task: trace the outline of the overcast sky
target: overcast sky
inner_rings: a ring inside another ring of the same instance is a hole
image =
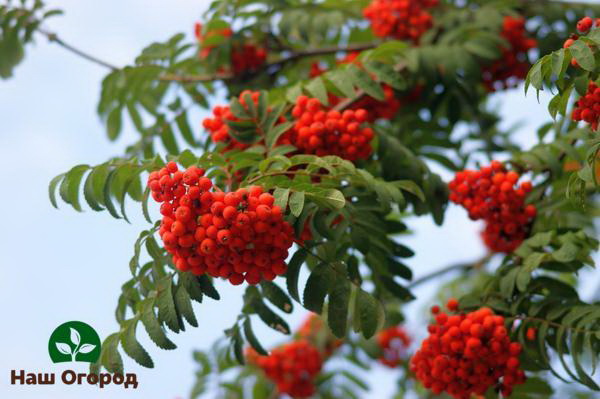
[[[85,372],[87,365],[52,365],[47,354],[48,337],[56,326],[70,320],[80,320],[91,324],[103,338],[117,329],[114,311],[121,284],[130,276],[128,265],[134,242],[140,230],[147,227],[137,206],[131,206],[132,224],[111,218],[108,214],[89,211],[80,214],[63,204],[60,211],[52,208],[47,197],[47,186],[52,177],[79,163],[97,164],[123,152],[123,147],[135,137],[130,130],[116,143],[109,143],[95,111],[101,80],[107,71],[73,55],[39,37],[36,45],[27,48],[27,58],[10,81],[0,81],[0,156],[5,166],[0,168],[2,223],[0,246],[3,255],[0,270],[0,299],[3,304],[3,328],[0,332],[0,398],[166,398],[187,397],[193,380],[194,368],[190,353],[196,348],[206,348],[232,324],[241,306],[241,290],[224,285],[221,302],[207,301],[196,308],[200,327],[170,337],[179,347],[173,351],[163,351],[152,345],[140,325],[138,335],[156,363],[153,370],[144,369],[124,355],[126,370],[138,374],[139,386],[136,391],[112,386],[103,390],[90,386],[9,386],[10,369],[23,369],[27,372],[61,372],[65,367]],[[47,26],[67,41],[116,65],[126,65],[150,42],[164,39],[177,32],[190,34],[208,1],[176,0],[81,1],[56,0],[47,2],[66,11],[66,15],[52,19]],[[470,221],[462,209],[450,207],[444,228],[435,227],[429,217],[409,221],[415,235],[403,241],[416,250],[417,255],[408,262],[417,277],[455,262],[476,260],[485,252],[478,238],[479,225]],[[535,128],[548,119],[544,97],[540,106],[532,95],[525,99],[521,88],[496,96],[494,101],[506,116],[506,126],[522,121],[518,141],[528,145],[533,142]],[[377,384],[368,398],[379,399],[389,397],[393,391],[394,373],[377,366],[369,379]],[[422,302],[410,306],[410,334],[420,338],[424,333],[424,325],[414,324],[422,320]],[[285,338],[264,328],[257,328],[261,338],[271,346]],[[426,300],[433,294],[432,285],[425,285],[416,292]],[[289,321],[296,327],[304,314],[296,311]],[[194,126],[199,135],[200,113]]]

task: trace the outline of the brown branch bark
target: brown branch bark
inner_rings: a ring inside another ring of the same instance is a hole
[[[336,46],[310,49],[295,51],[279,60],[266,64],[259,70],[249,75],[253,76],[263,71],[275,68],[281,68],[286,64],[300,59],[305,57],[309,57],[323,55],[334,54],[338,52],[346,52],[361,51],[373,48],[379,43],[365,43],[361,44],[357,44],[344,47],[340,47]],[[207,82],[219,80],[223,81],[227,81],[239,79],[242,76],[231,73],[218,73],[213,75],[188,75],[166,74],[159,78],[164,81],[174,81],[182,83],[194,83]]]

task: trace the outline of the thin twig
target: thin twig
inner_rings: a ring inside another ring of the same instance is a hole
[[[573,331],[579,333],[586,333],[597,334],[600,330],[591,330],[574,327],[567,326],[560,323],[554,322],[546,319],[528,316],[516,316],[507,318],[508,319],[520,320],[524,322],[529,321],[534,321],[542,323],[546,323],[551,326],[558,328],[564,327],[565,329]]]
[[[412,289],[420,285],[436,278],[443,275],[453,271],[467,271],[480,268],[488,262],[492,255],[487,255],[477,261],[469,263],[463,263],[451,265],[431,273],[423,276],[413,281],[407,288]]]
[[[72,53],[78,56],[94,63],[101,66],[109,69],[113,71],[120,69],[116,66],[112,64],[102,60],[94,56],[75,47],[61,39],[56,33],[50,32],[42,28],[38,28],[37,31],[43,35],[48,38],[49,41],[57,44]]]

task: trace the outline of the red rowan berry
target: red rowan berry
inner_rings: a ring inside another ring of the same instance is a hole
[[[456,311],[458,309],[459,303],[456,299],[452,298],[451,298],[447,301],[447,305],[448,310],[452,311]]]
[[[526,334],[526,338],[530,341],[534,341],[536,338],[537,332],[535,328],[530,327],[530,328],[527,329]]]
[[[171,161],[166,164],[166,167],[169,173],[174,173],[178,171],[178,167],[176,163],[172,161]]]

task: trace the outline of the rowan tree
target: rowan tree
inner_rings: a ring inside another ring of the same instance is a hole
[[[598,213],[600,86],[600,6],[568,1],[398,0],[214,0],[195,27],[145,47],[130,65],[117,67],[71,46],[47,27],[60,11],[48,9],[40,0],[0,5],[0,77],[9,78],[35,40],[43,37],[108,69],[97,106],[109,140],[117,140],[127,118],[139,135],[121,154],[99,165],[81,164],[61,173],[49,183],[50,202],[57,208],[60,200],[81,212],[85,206],[127,222],[126,200],[138,203],[149,226],[132,245],[131,276],[117,299],[115,332],[104,340],[100,361],[91,368],[119,372],[125,367],[121,351],[144,367],[153,367],[152,357],[136,338],[136,328],[143,327],[159,349],[175,349],[170,337],[199,324],[192,302],[208,307],[233,292],[230,285],[244,285],[244,304],[221,340],[209,350],[194,353],[199,365],[192,397],[201,396],[211,379],[221,380],[219,398],[319,397],[324,398],[365,398],[369,387],[362,379],[377,362],[389,367],[398,376],[397,397],[513,398],[594,397],[600,389],[594,374],[600,351],[600,304],[579,297],[579,271],[593,267],[598,245],[594,223]],[[490,253],[479,261],[448,267],[414,281],[411,249],[401,242],[413,216],[430,217],[441,226],[447,207],[464,206],[464,217],[482,221],[482,238]],[[523,85],[526,96],[551,91],[548,122],[537,129],[538,144],[522,149],[489,101],[495,93]],[[438,280],[442,303],[432,307],[430,326],[404,324],[403,306],[414,299],[418,284]],[[283,334],[279,345],[265,345],[251,325],[261,322]],[[296,305],[313,313],[295,332],[285,319]],[[431,169],[434,164],[456,175],[446,182]],[[201,121],[190,118],[190,109],[204,109],[210,115]],[[226,91],[229,104],[216,104],[218,89]],[[299,286],[301,272],[309,274],[305,285]]]

